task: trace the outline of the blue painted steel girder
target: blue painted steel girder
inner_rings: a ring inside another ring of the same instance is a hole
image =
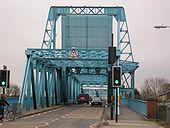
[[[107,84],[108,83],[107,80],[107,78],[108,80],[107,75],[75,75],[78,80],[83,84],[83,83],[87,83],[100,84]]]
[[[108,15],[115,16],[116,19],[121,21],[125,21],[125,12],[123,7],[103,7],[99,6],[101,7],[93,6],[88,7],[86,6],[64,6],[66,7],[62,6],[52,6],[50,9],[48,19],[49,20],[53,21],[52,20],[56,19],[57,16],[62,15]]]
[[[96,67],[101,68],[106,68],[110,66],[108,63],[108,51],[106,50],[99,50],[95,49],[91,50],[80,49],[76,49],[78,56],[77,58],[71,59],[69,58],[69,54],[71,50],[71,49],[64,50],[62,49],[55,49],[51,50],[47,49],[30,49],[26,50],[26,55],[28,55],[32,56],[33,61],[38,60],[42,63],[44,63],[47,65],[53,66],[56,67],[88,67],[92,68]],[[121,61],[120,59],[120,64],[122,67],[123,74],[124,73],[128,73],[133,72],[138,68],[138,64],[137,62],[125,61]]]

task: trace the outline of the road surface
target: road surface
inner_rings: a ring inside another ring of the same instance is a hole
[[[92,128],[93,125],[98,124],[101,120],[103,109],[102,107],[93,107],[82,105],[75,105],[73,106],[66,106],[49,111],[33,115],[17,119],[13,122],[9,122],[5,121],[4,122],[0,127],[3,128]]]

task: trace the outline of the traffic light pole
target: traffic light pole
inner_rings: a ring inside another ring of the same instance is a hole
[[[110,106],[111,112],[111,120],[113,120],[113,101],[111,100],[111,96],[113,96],[113,92],[112,81],[112,67],[111,69],[111,81],[110,85],[111,83],[110,94],[110,100],[111,108]]]
[[[108,72],[108,103],[110,104],[111,120],[113,120],[113,104],[111,100],[111,96],[113,96],[113,86],[111,85],[113,85],[112,81],[113,83],[112,76],[112,66],[115,62],[116,60],[116,47],[111,47],[109,47],[108,52],[109,50],[108,55],[108,64],[110,64],[111,65],[110,69],[111,71]],[[112,46],[113,46],[113,39],[112,41]],[[112,40],[113,38],[113,33],[112,35]]]
[[[4,109],[5,109],[3,105],[2,114],[2,120],[4,117]],[[3,69],[6,70],[7,70],[7,66],[3,65]],[[3,96],[5,93],[5,88],[3,86]]]
[[[118,121],[118,88],[116,86],[115,90],[116,88],[116,92],[115,96],[116,94],[115,98],[116,102],[115,105],[116,109],[115,114],[116,118],[115,116],[116,120],[116,124]]]

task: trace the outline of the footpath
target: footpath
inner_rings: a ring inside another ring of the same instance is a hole
[[[121,109],[120,114],[118,118],[118,122],[116,123],[115,124],[115,119],[113,120],[107,120],[107,124],[105,125],[102,124],[101,128],[162,128],[164,127],[160,126],[153,121],[149,121],[143,117],[137,114],[137,113],[125,106],[121,106],[120,109]]]

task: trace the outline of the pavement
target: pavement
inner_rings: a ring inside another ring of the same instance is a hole
[[[116,124],[115,119],[113,120],[108,120],[103,121],[101,128],[114,128],[112,127],[117,128],[163,128],[163,127],[158,125],[155,121],[150,121],[144,117],[138,114],[132,110],[125,106],[121,106],[120,110],[120,114],[118,118],[118,122]]]

